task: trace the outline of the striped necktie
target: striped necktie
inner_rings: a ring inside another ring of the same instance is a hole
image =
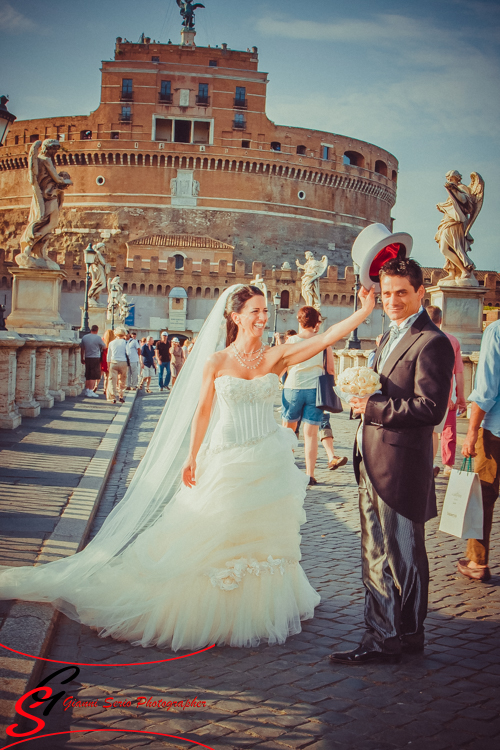
[[[390,334],[380,356],[377,367],[378,372],[381,372],[390,354],[394,348],[398,339],[399,339],[403,332],[400,328],[397,323],[391,323],[390,328]]]

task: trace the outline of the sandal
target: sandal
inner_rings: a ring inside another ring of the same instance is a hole
[[[343,466],[347,463],[348,459],[347,457],[334,457],[328,464],[328,468],[332,471],[337,469]]]

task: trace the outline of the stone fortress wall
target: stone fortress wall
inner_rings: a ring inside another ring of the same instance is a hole
[[[245,262],[248,273],[254,260],[270,266],[293,261],[308,248],[341,268],[349,264],[351,243],[362,228],[375,221],[391,226],[391,208],[395,204],[398,164],[393,155],[371,144],[334,133],[277,125],[265,115],[267,74],[258,70],[258,50],[236,51],[230,49],[154,43],[132,44],[117,38],[114,59],[102,63],[101,104],[88,116],[48,118],[14,122],[0,156],[0,245],[11,259],[17,251],[19,236],[25,224],[31,198],[27,175],[29,145],[38,139],[58,138],[63,146],[56,158],[57,167],[70,172],[74,185],[66,192],[59,237],[51,243],[60,254],[70,250],[78,260],[92,229],[107,239],[107,251],[112,262],[126,252],[126,243],[147,233],[207,235],[234,246],[235,259]]]

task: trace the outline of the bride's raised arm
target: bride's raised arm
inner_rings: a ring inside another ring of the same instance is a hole
[[[274,352],[277,356],[277,360],[273,370],[283,369],[300,363],[309,359],[346,336],[363,322],[373,310],[375,305],[375,296],[373,288],[367,291],[363,286],[358,294],[361,302],[361,308],[344,320],[331,326],[323,333],[304,340],[298,343],[282,345],[274,348]]]
[[[210,420],[213,401],[215,393],[215,384],[216,366],[215,357],[213,354],[205,364],[203,372],[203,377],[198,405],[194,415],[191,427],[191,436],[189,454],[182,469],[182,480],[185,485],[190,487],[195,485],[196,458],[206,433]]]

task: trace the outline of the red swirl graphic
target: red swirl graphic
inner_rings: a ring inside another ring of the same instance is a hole
[[[31,659],[49,662],[57,664],[63,664],[81,666],[88,666],[97,667],[95,666],[110,667],[141,666],[166,662],[174,660],[183,659],[202,653],[215,647],[216,643],[197,651],[183,655],[160,660],[122,664],[112,663],[83,663],[71,661],[65,661],[36,656],[19,651],[0,643],[0,647],[10,651],[14,653],[22,655]]]
[[[192,745],[196,745],[207,750],[214,750],[214,748],[191,739],[157,732],[150,732],[143,730],[114,729],[110,728],[108,729],[101,729],[91,730],[87,729],[77,730],[71,730],[63,732],[52,733],[21,740],[8,745],[4,746],[3,750],[31,741],[44,738],[62,735],[68,735],[74,733],[91,733],[102,732],[139,733],[157,736],[161,736],[188,742]]]

